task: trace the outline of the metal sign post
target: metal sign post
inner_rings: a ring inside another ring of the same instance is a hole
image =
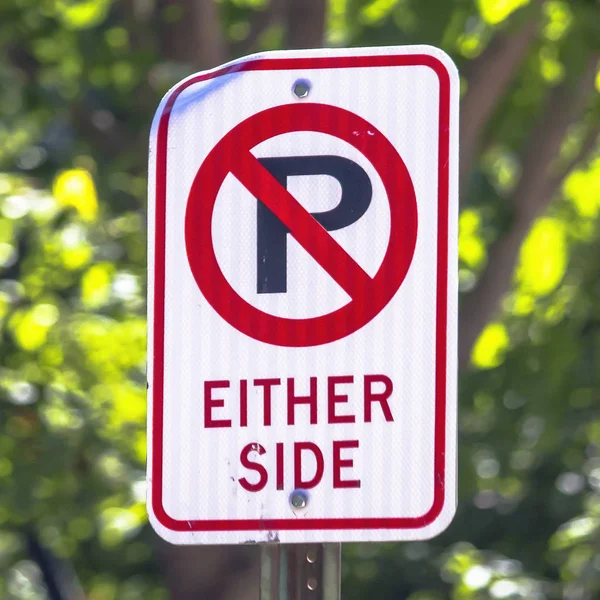
[[[261,546],[260,589],[260,600],[340,600],[340,580],[341,544],[337,544],[303,544],[293,545],[269,544]]]

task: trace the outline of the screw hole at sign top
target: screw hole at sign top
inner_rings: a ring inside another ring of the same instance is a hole
[[[300,79],[295,82],[292,89],[295,96],[299,99],[303,99],[307,98],[311,90],[311,85],[309,81],[304,79]]]

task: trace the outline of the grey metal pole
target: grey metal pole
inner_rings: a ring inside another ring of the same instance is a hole
[[[302,544],[294,545],[266,544],[261,546],[260,600],[340,600],[340,582],[341,544]]]

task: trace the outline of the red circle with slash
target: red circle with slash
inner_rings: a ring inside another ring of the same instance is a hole
[[[360,116],[339,107],[314,103],[298,103],[269,108],[246,119],[226,134],[209,153],[197,172],[189,194],[185,220],[185,236],[188,259],[195,280],[205,298],[219,315],[239,331],[261,342],[288,347],[315,346],[335,341],[354,333],[372,320],[392,299],[402,284],[412,261],[416,244],[418,220],[415,191],[410,175],[399,153],[384,135]],[[255,197],[260,199],[288,228],[297,241],[352,298],[349,302],[331,313],[304,319],[279,317],[260,310],[243,299],[230,285],[217,262],[212,237],[212,219],[217,196],[225,178],[231,172]],[[309,131],[335,136],[357,149],[372,163],[384,186],[390,206],[390,237],[384,258],[375,276],[371,278],[362,268],[314,218],[260,163],[250,151],[263,141],[282,134],[301,131]]]

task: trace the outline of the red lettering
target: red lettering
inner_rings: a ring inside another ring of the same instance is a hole
[[[295,425],[295,406],[299,404],[308,404],[310,408],[310,424],[317,424],[317,377],[310,377],[310,392],[309,396],[295,396],[294,387],[294,378],[288,378],[287,383],[288,422],[288,425]]]
[[[353,459],[341,459],[341,450],[346,449],[359,448],[359,440],[350,440],[348,441],[333,441],[333,488],[360,488],[361,484],[360,480],[342,480],[341,470],[344,468],[353,468]]]
[[[282,384],[280,379],[254,379],[254,386],[263,386],[263,399],[264,421],[264,426],[271,426],[271,407],[272,393],[271,391],[273,386]]]
[[[248,415],[247,400],[247,380],[241,380],[240,383],[240,427],[247,427],[248,422],[247,419]]]
[[[277,490],[284,490],[284,443],[276,443],[276,486]]]
[[[218,380],[214,381],[204,381],[204,419],[206,428],[210,428],[231,427],[231,420],[227,419],[213,419],[212,414],[212,409],[224,407],[224,400],[212,398],[212,390],[217,389],[229,388],[231,383],[227,380]]]
[[[295,488],[310,489],[316,487],[321,481],[324,471],[324,460],[322,452],[317,445],[311,442],[298,442],[294,444],[294,454]],[[305,481],[302,478],[302,452],[306,450],[313,453],[316,461],[316,472],[312,478]]]
[[[240,453],[240,463],[246,468],[255,471],[259,474],[259,481],[254,484],[250,483],[245,477],[238,480],[240,484],[246,491],[253,492],[257,492],[262,490],[266,486],[268,479],[268,474],[264,466],[259,463],[251,461],[248,456],[252,452],[256,452],[260,455],[262,455],[266,452],[263,446],[257,443],[252,443],[245,446]]]
[[[336,384],[342,384],[353,383],[354,379],[351,375],[348,376],[336,376],[328,377],[328,423],[332,424],[339,423],[355,423],[355,416],[350,414],[340,415],[336,415],[336,404],[347,403],[348,401],[348,395],[344,394],[338,395],[335,389]]]
[[[364,418],[365,422],[371,422],[372,418],[372,403],[379,402],[386,421],[389,422],[394,420],[392,414],[390,407],[387,401],[393,392],[393,384],[390,378],[384,375],[364,375]],[[384,391],[379,393],[373,392],[372,387],[373,383],[383,383],[385,387]]]

